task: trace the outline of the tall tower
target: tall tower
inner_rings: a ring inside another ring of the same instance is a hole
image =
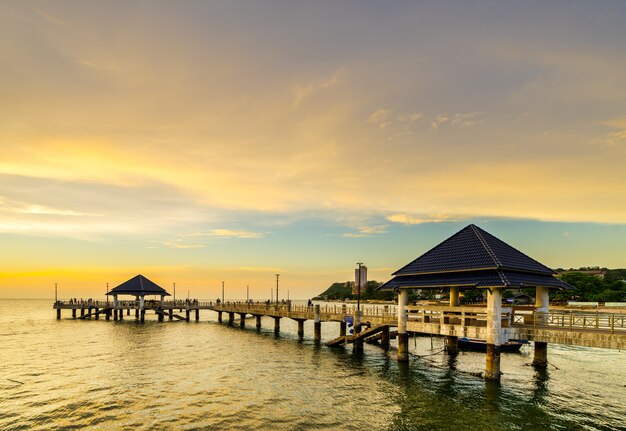
[[[357,267],[355,270],[355,281],[352,288],[352,293],[357,295],[359,287],[359,281],[361,286],[360,290],[363,295],[367,281],[367,266],[362,265],[360,269],[360,278],[359,275],[359,270]]]

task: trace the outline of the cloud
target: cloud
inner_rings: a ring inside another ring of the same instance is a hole
[[[214,229],[210,232],[198,233],[193,234],[190,236],[203,237],[233,238],[252,239],[259,239],[265,236],[265,232],[256,232],[244,230],[222,229]]]
[[[391,124],[392,115],[392,111],[389,109],[379,109],[371,114],[368,119],[366,123],[372,124],[380,128],[385,128]]]
[[[345,233],[340,236],[350,238],[356,238],[367,237],[373,235],[386,233],[388,225],[379,225],[375,226],[362,226],[357,228],[359,232],[353,233]]]
[[[340,68],[333,73],[331,77],[314,80],[305,85],[299,85],[294,89],[293,108],[296,109],[300,106],[303,100],[311,96],[320,91],[325,90],[334,86],[341,82],[342,76],[344,73],[344,69]]]
[[[443,213],[425,214],[407,214],[400,213],[387,216],[386,219],[392,222],[411,225],[426,223],[454,222],[470,218],[467,216],[456,215]]]

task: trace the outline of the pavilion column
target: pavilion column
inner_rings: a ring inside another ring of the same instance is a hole
[[[536,286],[536,324],[541,325],[545,323],[547,315],[549,311],[549,291],[548,287],[542,286]],[[548,363],[547,356],[547,342],[535,341],[534,344],[534,356],[532,365],[538,367],[547,367]]]
[[[500,288],[492,288],[488,290],[487,307],[487,341],[485,379],[499,381],[501,376],[500,367],[500,346],[502,343],[502,329],[501,325],[502,317],[502,293]]]
[[[448,354],[453,355],[457,355],[459,351],[458,348],[458,336],[454,335],[447,335],[446,338],[446,350]],[[455,307],[459,306],[459,287],[455,286],[450,287],[449,295],[450,297],[450,307]]]
[[[407,314],[406,307],[408,304],[408,289],[404,289],[400,288],[398,292],[398,354],[397,359],[401,362],[405,362],[409,361],[407,323]]]
[[[145,299],[144,295],[141,295],[140,298],[140,304],[139,302],[140,310],[140,322],[145,322]]]
[[[262,315],[256,315],[256,329],[259,330],[260,330],[262,326],[262,321],[261,323],[262,317]]]
[[[140,311],[139,308],[139,296],[135,296],[135,319],[138,320],[140,316],[139,315]]]

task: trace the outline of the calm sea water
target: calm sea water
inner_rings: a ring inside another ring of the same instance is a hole
[[[273,335],[273,320],[263,320],[263,330],[258,334],[251,319],[244,330],[217,323],[217,314],[202,310],[199,323],[149,321],[142,325],[129,319],[122,322],[69,320],[70,312],[64,311],[64,320],[56,321],[51,300],[0,300],[0,430],[110,430],[121,429],[154,430],[230,429],[251,430],[419,430],[626,429],[626,352],[550,345],[548,371],[538,372],[528,365],[532,359],[532,347],[519,354],[502,354],[502,384],[488,384],[470,373],[484,370],[484,354],[463,352],[453,363],[441,351],[443,341],[424,336],[409,340],[412,353],[423,357],[413,358],[408,365],[398,365],[394,355],[367,344],[362,355],[312,344],[312,322],[305,323],[305,340],[297,341],[297,323],[282,318],[280,336]],[[322,324],[324,340],[338,336],[338,324]]]

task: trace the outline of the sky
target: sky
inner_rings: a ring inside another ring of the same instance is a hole
[[[132,1],[7,1],[0,2],[0,297],[52,297],[57,282],[60,297],[101,297],[106,290],[140,273],[169,289],[206,299],[218,297],[224,280],[226,299],[245,298],[247,285],[252,299],[268,299],[279,272],[279,297],[305,299],[321,292],[333,282],[353,279],[357,261],[369,266],[369,279],[384,281],[396,270],[472,222],[550,267],[626,266],[626,3],[620,1],[473,1]]]

